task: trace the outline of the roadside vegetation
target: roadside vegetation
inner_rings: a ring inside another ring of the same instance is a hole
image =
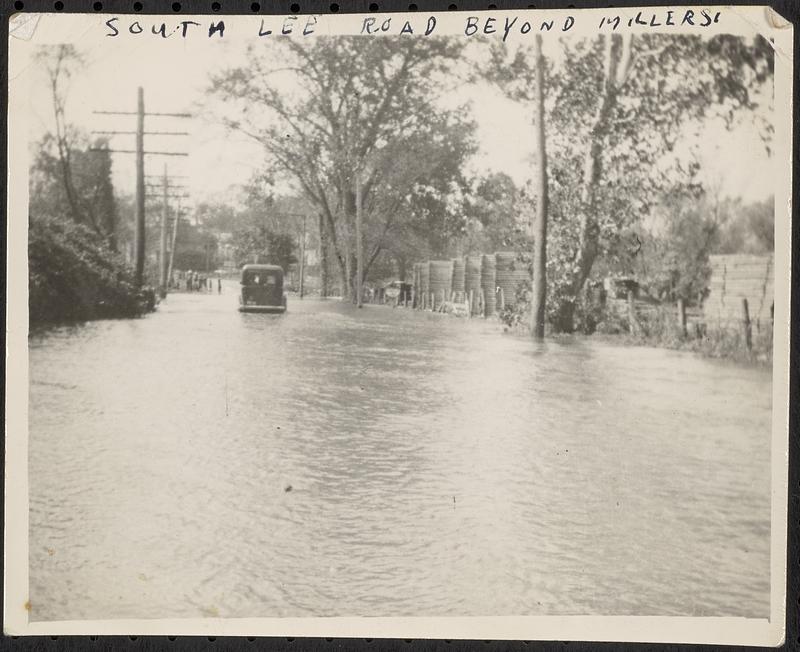
[[[194,206],[191,224],[175,211],[175,269],[212,270],[222,247],[229,267],[255,261],[290,266],[313,247],[321,295],[337,294],[352,302],[364,284],[374,288],[389,280],[408,281],[415,262],[503,251],[515,251],[539,283],[520,286],[517,301],[499,315],[505,327],[541,335],[587,333],[730,355],[740,334],[674,333],[654,315],[670,313],[677,301],[690,310],[700,311],[709,283],[709,255],[731,253],[766,254],[774,249],[773,199],[750,203],[724,196],[695,147],[709,128],[734,130],[748,123],[770,153],[773,50],[763,38],[604,34],[589,38],[559,40],[557,55],[535,46],[445,37],[423,39],[342,37],[270,42],[270,56],[253,56],[248,64],[211,72],[203,109],[231,130],[260,144],[264,152],[233,202],[229,196]],[[66,114],[68,84],[84,63],[71,45],[48,49],[39,59],[52,95],[55,128],[39,145],[31,170],[31,322],[134,315],[152,306],[133,283],[122,253],[131,241],[131,199],[114,194],[110,153],[69,124]],[[452,80],[474,91],[473,102],[490,89],[528,112],[535,152],[528,180],[513,179],[506,170],[473,166],[479,153],[478,125],[467,94],[453,104]],[[607,278],[634,278],[645,300],[661,307],[648,312],[634,330],[592,297]],[[755,336],[749,355],[764,356],[769,345]],[[155,251],[156,223],[148,224],[146,250]],[[464,57],[484,62],[468,75],[463,74]],[[286,93],[289,74],[305,92]]]
[[[131,317],[141,314],[146,308],[146,301],[136,289],[132,272],[100,236],[87,227],[64,218],[31,216],[29,227],[29,317],[32,327],[63,322],[115,317]]]
[[[153,309],[155,305],[154,293],[136,287],[132,270],[118,250],[121,232],[111,175],[111,158],[108,152],[92,150],[87,137],[71,126],[66,117],[66,95],[70,79],[83,63],[73,46],[60,46],[43,52],[39,60],[49,82],[55,117],[55,129],[37,144],[29,181],[30,192],[28,253],[29,261],[29,322],[32,329],[45,325],[102,318],[131,317]]]
[[[620,342],[694,351],[708,357],[735,359],[743,362],[772,363],[772,331],[765,327],[753,327],[750,348],[741,328],[710,329],[701,323],[690,323],[685,334],[679,323],[676,306],[679,299],[699,316],[708,291],[710,276],[709,256],[716,254],[742,254],[765,255],[774,252],[774,207],[772,199],[747,204],[704,194],[695,199],[667,197],[652,210],[656,218],[628,230],[609,251],[609,257],[598,265],[593,284],[576,300],[573,332],[616,340]],[[634,328],[626,311],[597,300],[602,277],[618,275],[637,279],[641,299],[649,308],[638,313]],[[526,334],[530,318],[530,284],[524,283],[519,286],[514,303],[498,315],[507,329]],[[550,321],[547,333],[554,335],[561,332]],[[530,264],[530,256],[520,255],[522,264]],[[548,276],[559,272],[551,265]]]

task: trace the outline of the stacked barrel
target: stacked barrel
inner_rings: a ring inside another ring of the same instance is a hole
[[[429,276],[430,293],[433,295],[431,300],[433,309],[439,309],[444,301],[448,301],[452,288],[453,263],[449,260],[444,261],[430,261]]]
[[[482,256],[481,277],[481,286],[483,290],[484,298],[484,316],[489,316],[495,313],[496,309],[496,260],[494,254]]]
[[[519,259],[518,254],[514,252],[499,252],[494,254],[472,255],[452,260],[437,260],[413,264],[413,278],[415,297],[414,307],[438,310],[444,301],[467,302],[472,294],[470,314],[475,315],[492,316],[502,308],[497,302],[502,296],[504,306],[513,306],[516,300],[517,291],[521,283],[529,279],[528,265]]]
[[[502,295],[505,307],[510,307],[514,305],[516,298],[516,294],[519,284],[529,278],[527,266],[523,261],[518,260],[518,255],[514,252],[499,252],[495,254],[496,262],[496,281],[497,287],[502,289]]]
[[[420,264],[420,280],[419,284],[420,292],[420,307],[429,308],[430,306],[429,263],[425,262]]]
[[[459,258],[452,261],[453,268],[452,281],[452,288],[453,294],[457,296],[454,300],[462,301],[461,295],[464,293],[465,287],[465,262],[463,258]]]
[[[465,291],[468,298],[472,292],[473,300],[470,308],[471,314],[476,314],[481,288],[481,268],[482,256],[479,255],[475,256],[469,256],[464,259],[465,263]]]

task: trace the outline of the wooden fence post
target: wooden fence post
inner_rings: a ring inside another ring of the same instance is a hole
[[[472,317],[474,310],[474,290],[470,290],[469,292],[468,299],[469,309],[468,313],[469,317]]]
[[[680,330],[682,337],[687,337],[687,328],[686,311],[684,302],[682,298],[678,298],[677,305],[678,319]]]
[[[745,344],[748,351],[752,349],[752,328],[749,313],[749,308],[747,298],[742,298],[742,322],[744,334]]]

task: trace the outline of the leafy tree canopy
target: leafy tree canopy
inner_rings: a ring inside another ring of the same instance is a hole
[[[445,73],[457,62],[464,45],[457,39],[347,38],[321,38],[301,44],[289,39],[273,42],[271,57],[253,56],[247,66],[226,71],[212,80],[212,91],[226,101],[226,124],[259,140],[264,146],[270,177],[289,179],[321,215],[346,288],[352,285],[355,249],[356,181],[360,177],[363,188],[365,271],[382,251],[393,249],[408,230],[426,236],[430,250],[443,250],[450,234],[460,229],[463,215],[450,199],[465,183],[462,174],[464,161],[474,150],[471,123],[463,110],[445,110],[436,102],[447,89]],[[231,97],[236,109],[230,112]]]

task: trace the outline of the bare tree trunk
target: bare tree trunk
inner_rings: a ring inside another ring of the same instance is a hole
[[[299,297],[301,300],[304,296],[305,290],[304,284],[305,280],[305,262],[306,256],[305,252],[306,246],[306,224],[307,216],[303,214],[302,233],[300,247],[300,259],[299,266],[300,264],[299,277]]]
[[[574,330],[574,309],[583,287],[590,274],[599,249],[599,232],[597,218],[596,192],[603,168],[603,142],[610,127],[610,120],[617,101],[619,89],[625,82],[630,71],[632,63],[631,51],[632,35],[604,35],[604,73],[603,88],[590,131],[584,161],[581,195],[581,209],[578,246],[575,258],[570,286],[570,295],[574,301],[565,303],[560,310],[559,323],[561,330],[570,331]]]
[[[537,199],[535,220],[533,227],[534,248],[533,253],[531,333],[536,339],[543,339],[545,330],[546,284],[546,260],[548,196],[547,160],[546,153],[544,103],[544,60],[541,49],[542,41],[541,35],[537,34],[534,39],[534,51],[536,72],[534,94],[534,119],[536,139],[535,158],[536,171],[535,186]]]
[[[349,281],[346,262],[344,264],[340,259],[340,272],[342,292],[342,301],[345,301],[349,299]]]
[[[321,212],[318,217],[319,237],[319,257],[320,279],[320,294],[321,298],[326,298],[328,294],[328,239],[324,221],[324,217]]]
[[[355,288],[355,284],[356,264],[353,239],[356,214],[356,196],[354,191],[348,189],[344,194],[344,212],[342,222],[344,234],[343,241],[343,248],[344,260],[343,271],[346,278],[345,286],[343,289],[343,300],[353,301],[356,299]]]
[[[354,297],[352,289],[353,279],[353,257],[350,251],[349,238],[345,242],[344,266],[343,271],[343,294],[342,299],[349,301],[353,299]]]
[[[363,294],[363,283],[364,269],[363,252],[362,229],[362,199],[361,172],[357,170],[356,175],[356,259],[357,263],[356,274],[356,304],[358,308],[362,308]]]
[[[57,149],[64,187],[71,218],[78,223],[84,222],[79,209],[77,195],[74,185],[71,167],[70,145],[67,130],[65,111],[65,101],[59,85],[64,67],[68,64],[69,55],[65,45],[59,48],[55,65],[49,69],[49,73],[55,121]]]

